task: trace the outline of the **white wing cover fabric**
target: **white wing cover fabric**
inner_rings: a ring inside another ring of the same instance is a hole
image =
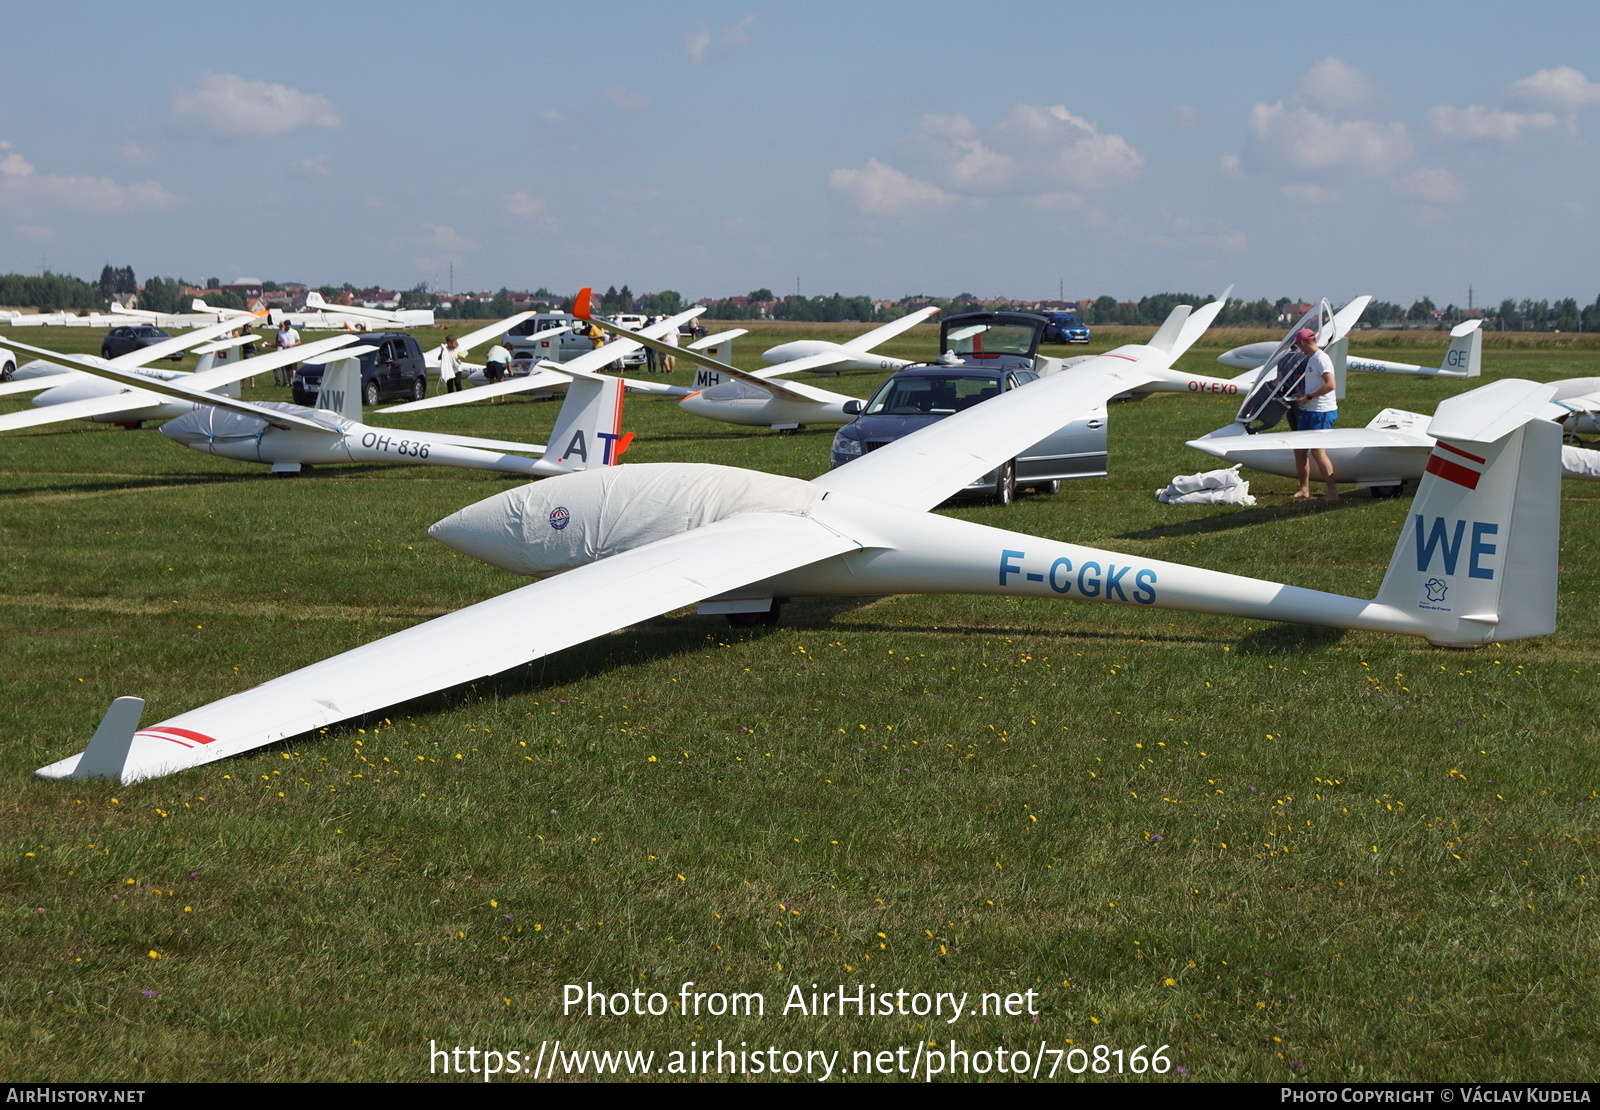
[[[1249,482],[1241,478],[1237,466],[1195,474],[1175,476],[1167,487],[1156,493],[1156,499],[1167,504],[1221,504],[1254,505],[1257,501],[1249,492]]]

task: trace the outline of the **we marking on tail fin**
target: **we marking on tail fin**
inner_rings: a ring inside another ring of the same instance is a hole
[[[1508,378],[1443,402],[1427,429],[1437,440],[1376,600],[1413,616],[1431,643],[1464,646],[1547,634],[1555,629],[1560,495],[1560,427],[1550,419],[1561,411],[1549,401],[1555,387]]]

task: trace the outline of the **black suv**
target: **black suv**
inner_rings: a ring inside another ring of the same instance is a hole
[[[149,325],[113,327],[102,340],[101,357],[107,360],[166,341],[172,337],[162,329]],[[186,352],[178,352],[168,356],[173,360],[181,360]]]
[[[427,396],[427,374],[423,354],[414,337],[401,333],[379,333],[364,337],[358,345],[378,348],[360,355],[362,403],[370,408],[385,399],[420,400]],[[321,365],[305,365],[295,376],[293,390],[294,402],[307,406],[315,406],[325,367]]]

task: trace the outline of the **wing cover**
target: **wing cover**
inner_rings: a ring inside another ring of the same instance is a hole
[[[857,544],[808,517],[777,513],[756,513],[735,517],[629,551],[468,607],[138,731],[119,777],[125,784],[225,758],[352,717],[499,672],[697,601],[858,548]],[[71,775],[81,757],[75,755],[38,770],[41,777],[60,778]]]

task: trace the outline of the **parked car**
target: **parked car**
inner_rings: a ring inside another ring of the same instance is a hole
[[[831,464],[834,468],[957,412],[1038,380],[1042,370],[1057,371],[1059,360],[1034,358],[1047,321],[1041,316],[1016,313],[971,313],[948,318],[941,323],[940,349],[949,353],[936,363],[920,364],[892,374],[867,401],[859,403],[857,419],[839,430],[832,445]],[[1083,418],[1072,422],[968,486],[963,495],[987,497],[1002,505],[1011,503],[1019,486],[1053,494],[1064,479],[1105,476],[1107,468],[1107,415],[1103,407]]]
[[[1086,343],[1090,342],[1090,330],[1075,314],[1057,312],[1044,314],[1048,324],[1041,342],[1063,344]]]
[[[102,340],[101,358],[110,359],[166,341],[172,337],[162,329],[151,325],[133,325],[113,327]],[[167,357],[175,361],[183,359],[185,352],[177,352]]]
[[[421,400],[427,395],[427,376],[423,353],[414,337],[401,333],[378,333],[363,337],[360,345],[376,348],[360,355],[363,406],[372,407],[384,399]],[[314,407],[321,386],[324,365],[306,365],[294,376],[293,395],[296,403]]]
[[[531,363],[541,360],[556,362],[566,362],[589,352],[594,346],[587,334],[588,323],[566,313],[541,313],[518,324],[505,334],[502,341],[511,356],[513,373],[526,374]],[[554,337],[538,340],[531,338],[538,333],[565,324],[573,329]]]

